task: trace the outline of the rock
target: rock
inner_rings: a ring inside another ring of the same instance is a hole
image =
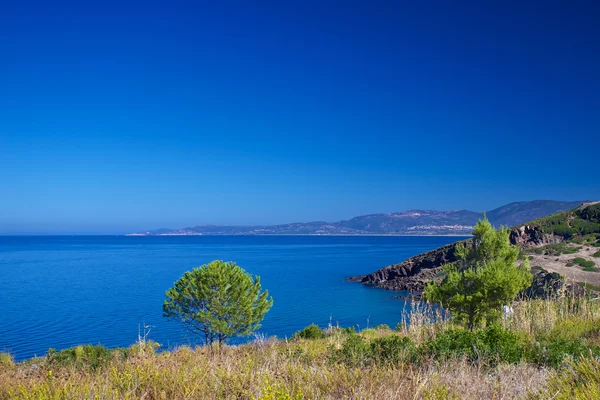
[[[536,226],[525,225],[518,228],[513,228],[510,233],[510,240],[511,244],[523,247],[537,247],[549,244],[559,243],[563,241],[563,237],[556,235],[553,233],[546,233],[540,228]]]
[[[542,269],[540,269],[534,273],[534,277],[531,286],[520,294],[525,298],[553,298],[558,297],[563,294],[566,288],[564,277],[557,273],[552,273]]]
[[[457,260],[455,252],[457,242],[429,252],[423,253],[416,256],[412,257],[401,263],[387,266],[379,270],[367,275],[351,277],[346,281],[357,282],[389,290],[405,290],[415,292],[421,292],[427,283],[435,279],[442,265],[453,262]]]

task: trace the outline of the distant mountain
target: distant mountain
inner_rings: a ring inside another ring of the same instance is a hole
[[[517,202],[511,203],[488,212],[487,215],[488,219],[495,225],[513,226],[559,212],[570,210],[588,201],[565,202],[548,200],[536,200],[527,202]]]
[[[467,210],[451,211],[417,210],[408,211],[384,214],[374,214],[355,217],[349,220],[334,222],[315,221],[313,222],[258,226],[226,226],[204,225],[175,229],[161,229],[140,233],[131,233],[132,236],[216,235],[363,235],[367,234],[382,235],[469,235],[474,225],[483,214]],[[513,226],[527,221],[563,211],[569,210],[581,205],[585,201],[566,202],[547,200],[538,200],[526,202],[516,202],[495,209],[486,213],[488,218],[492,224]]]

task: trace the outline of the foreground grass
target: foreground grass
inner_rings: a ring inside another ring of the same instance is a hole
[[[600,340],[600,311],[598,301],[563,299],[556,301],[537,300],[515,303],[512,317],[504,319],[502,325],[471,333],[454,326],[450,322],[432,323],[436,316],[426,308],[418,308],[407,316],[408,324],[401,324],[396,331],[383,326],[358,332],[330,327],[323,336],[313,327],[301,338],[289,340],[258,340],[243,346],[225,346],[220,349],[183,347],[167,352],[156,352],[152,342],[137,344],[128,349],[109,350],[95,346],[82,346],[62,352],[51,352],[42,358],[15,363],[6,355],[0,356],[0,399],[317,399],[514,399],[519,398],[542,399],[551,398],[596,399],[600,389],[600,364],[598,360]]]

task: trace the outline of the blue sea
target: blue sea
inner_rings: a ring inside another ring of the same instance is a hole
[[[145,325],[152,326],[148,337],[168,348],[200,342],[178,322],[168,320],[161,315],[165,291],[186,271],[216,259],[233,261],[250,273],[261,277],[263,288],[268,290],[275,302],[258,332],[265,336],[288,337],[298,330],[312,323],[325,327],[330,323],[361,328],[385,323],[393,327],[400,320],[403,309],[408,306],[392,292],[343,281],[349,276],[365,274],[420,253],[460,239],[456,237],[348,236],[190,236],[168,237],[82,236],[15,236],[0,238],[0,351],[9,351],[19,360],[42,355],[50,348],[62,349],[81,344],[100,344],[110,347],[129,346],[137,340],[139,327]]]

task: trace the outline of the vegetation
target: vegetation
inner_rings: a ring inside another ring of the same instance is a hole
[[[294,336],[295,338],[308,339],[321,339],[325,337],[325,333],[320,327],[315,324],[311,324],[300,331],[295,333]]]
[[[515,264],[519,258],[520,252],[518,247],[510,245],[509,236],[510,232],[508,228],[494,229],[486,218],[478,222],[474,228],[472,241],[458,244],[456,250],[459,259],[456,263],[444,265],[443,270],[447,275],[440,285],[433,282],[428,285],[424,293],[424,297],[431,301],[439,303],[450,310],[454,319],[465,322],[470,330],[483,322],[492,323],[498,319],[501,314],[501,307],[511,302],[517,294],[531,285],[531,275],[529,271],[529,259],[522,260],[519,266]]]
[[[587,260],[583,258],[579,257],[573,259],[572,262],[582,267],[584,271],[592,272],[596,272],[600,271],[598,269],[593,266],[595,266],[595,262],[590,260]]]
[[[272,305],[273,301],[268,295],[268,291],[261,292],[260,278],[251,276],[233,262],[214,261],[185,273],[166,293],[166,299],[163,305],[163,310],[166,317],[177,319],[187,325],[193,332],[202,333],[207,344],[211,344],[217,339],[220,345],[228,338],[238,336],[248,336],[260,327],[260,323]]]
[[[527,250],[533,252],[537,254],[543,254],[553,256],[559,256],[562,254],[573,254],[577,252],[583,248],[580,246],[571,246],[566,242],[560,242],[562,243],[551,244],[544,246]]]
[[[581,298],[564,297],[557,300],[532,300],[515,302],[513,314],[492,325],[471,331],[449,320],[439,320],[424,303],[415,303],[397,331],[377,328],[360,331],[330,327],[322,332],[323,338],[296,338],[291,340],[259,339],[240,346],[222,346],[219,352],[211,351],[209,346],[179,348],[158,352],[156,343],[141,342],[127,349],[107,349],[100,346],[80,346],[58,352],[50,351],[44,357],[20,362],[0,362],[0,399],[189,399],[204,398],[269,399],[327,399],[350,398],[389,399],[429,399],[518,398],[545,399],[551,393],[559,398],[595,398],[599,379],[600,302]]]
[[[595,291],[600,292],[600,286],[595,285],[585,282],[579,282],[579,285],[590,291]]]
[[[581,236],[600,233],[600,203],[580,208],[564,213],[560,213],[552,215],[532,221],[528,224],[540,227],[545,232],[553,232],[558,235],[562,236],[567,239],[577,236]]]
[[[7,367],[12,367],[14,364],[14,360],[13,356],[9,353],[4,352],[0,352],[0,368],[2,367],[6,368]]]
[[[585,358],[578,362],[572,362],[565,368],[558,372],[553,373],[548,381],[541,389],[534,393],[529,393],[528,399],[533,400],[541,400],[550,399],[561,400],[584,399],[600,399],[600,360],[589,357]]]
[[[211,346],[183,347],[158,352],[159,345],[145,339],[127,349],[110,349],[100,346],[80,346],[60,351],[50,349],[44,357],[16,362],[10,354],[0,352],[0,399],[176,399],[217,398],[273,400],[278,399],[463,399],[486,398],[519,399],[600,399],[600,302],[597,298],[566,296],[554,298],[511,301],[519,290],[530,283],[528,268],[529,257],[519,257],[519,251],[509,246],[507,230],[494,231],[486,221],[479,221],[473,242],[458,248],[459,262],[444,268],[447,276],[438,290],[428,286],[426,296],[450,308],[452,318],[446,318],[443,310],[424,302],[413,302],[394,331],[385,326],[357,331],[353,328],[328,327],[324,330],[313,324],[296,333],[291,340],[257,338],[240,346],[222,345],[214,352]],[[251,277],[233,263],[214,262],[187,273],[168,291],[164,307],[165,315],[182,321],[206,335],[206,344],[254,331],[272,304],[266,292],[262,292],[259,279]],[[564,227],[579,245],[596,245],[600,239],[600,229],[593,235],[586,233],[592,225],[572,223],[579,209],[541,222]],[[572,245],[552,245],[543,250],[555,255],[570,254]],[[585,213],[589,223],[600,225],[600,209],[593,208]],[[500,308],[509,303],[514,311],[502,317]],[[595,267],[576,258],[571,263],[591,268]],[[579,283],[589,291],[600,291],[598,286]]]

